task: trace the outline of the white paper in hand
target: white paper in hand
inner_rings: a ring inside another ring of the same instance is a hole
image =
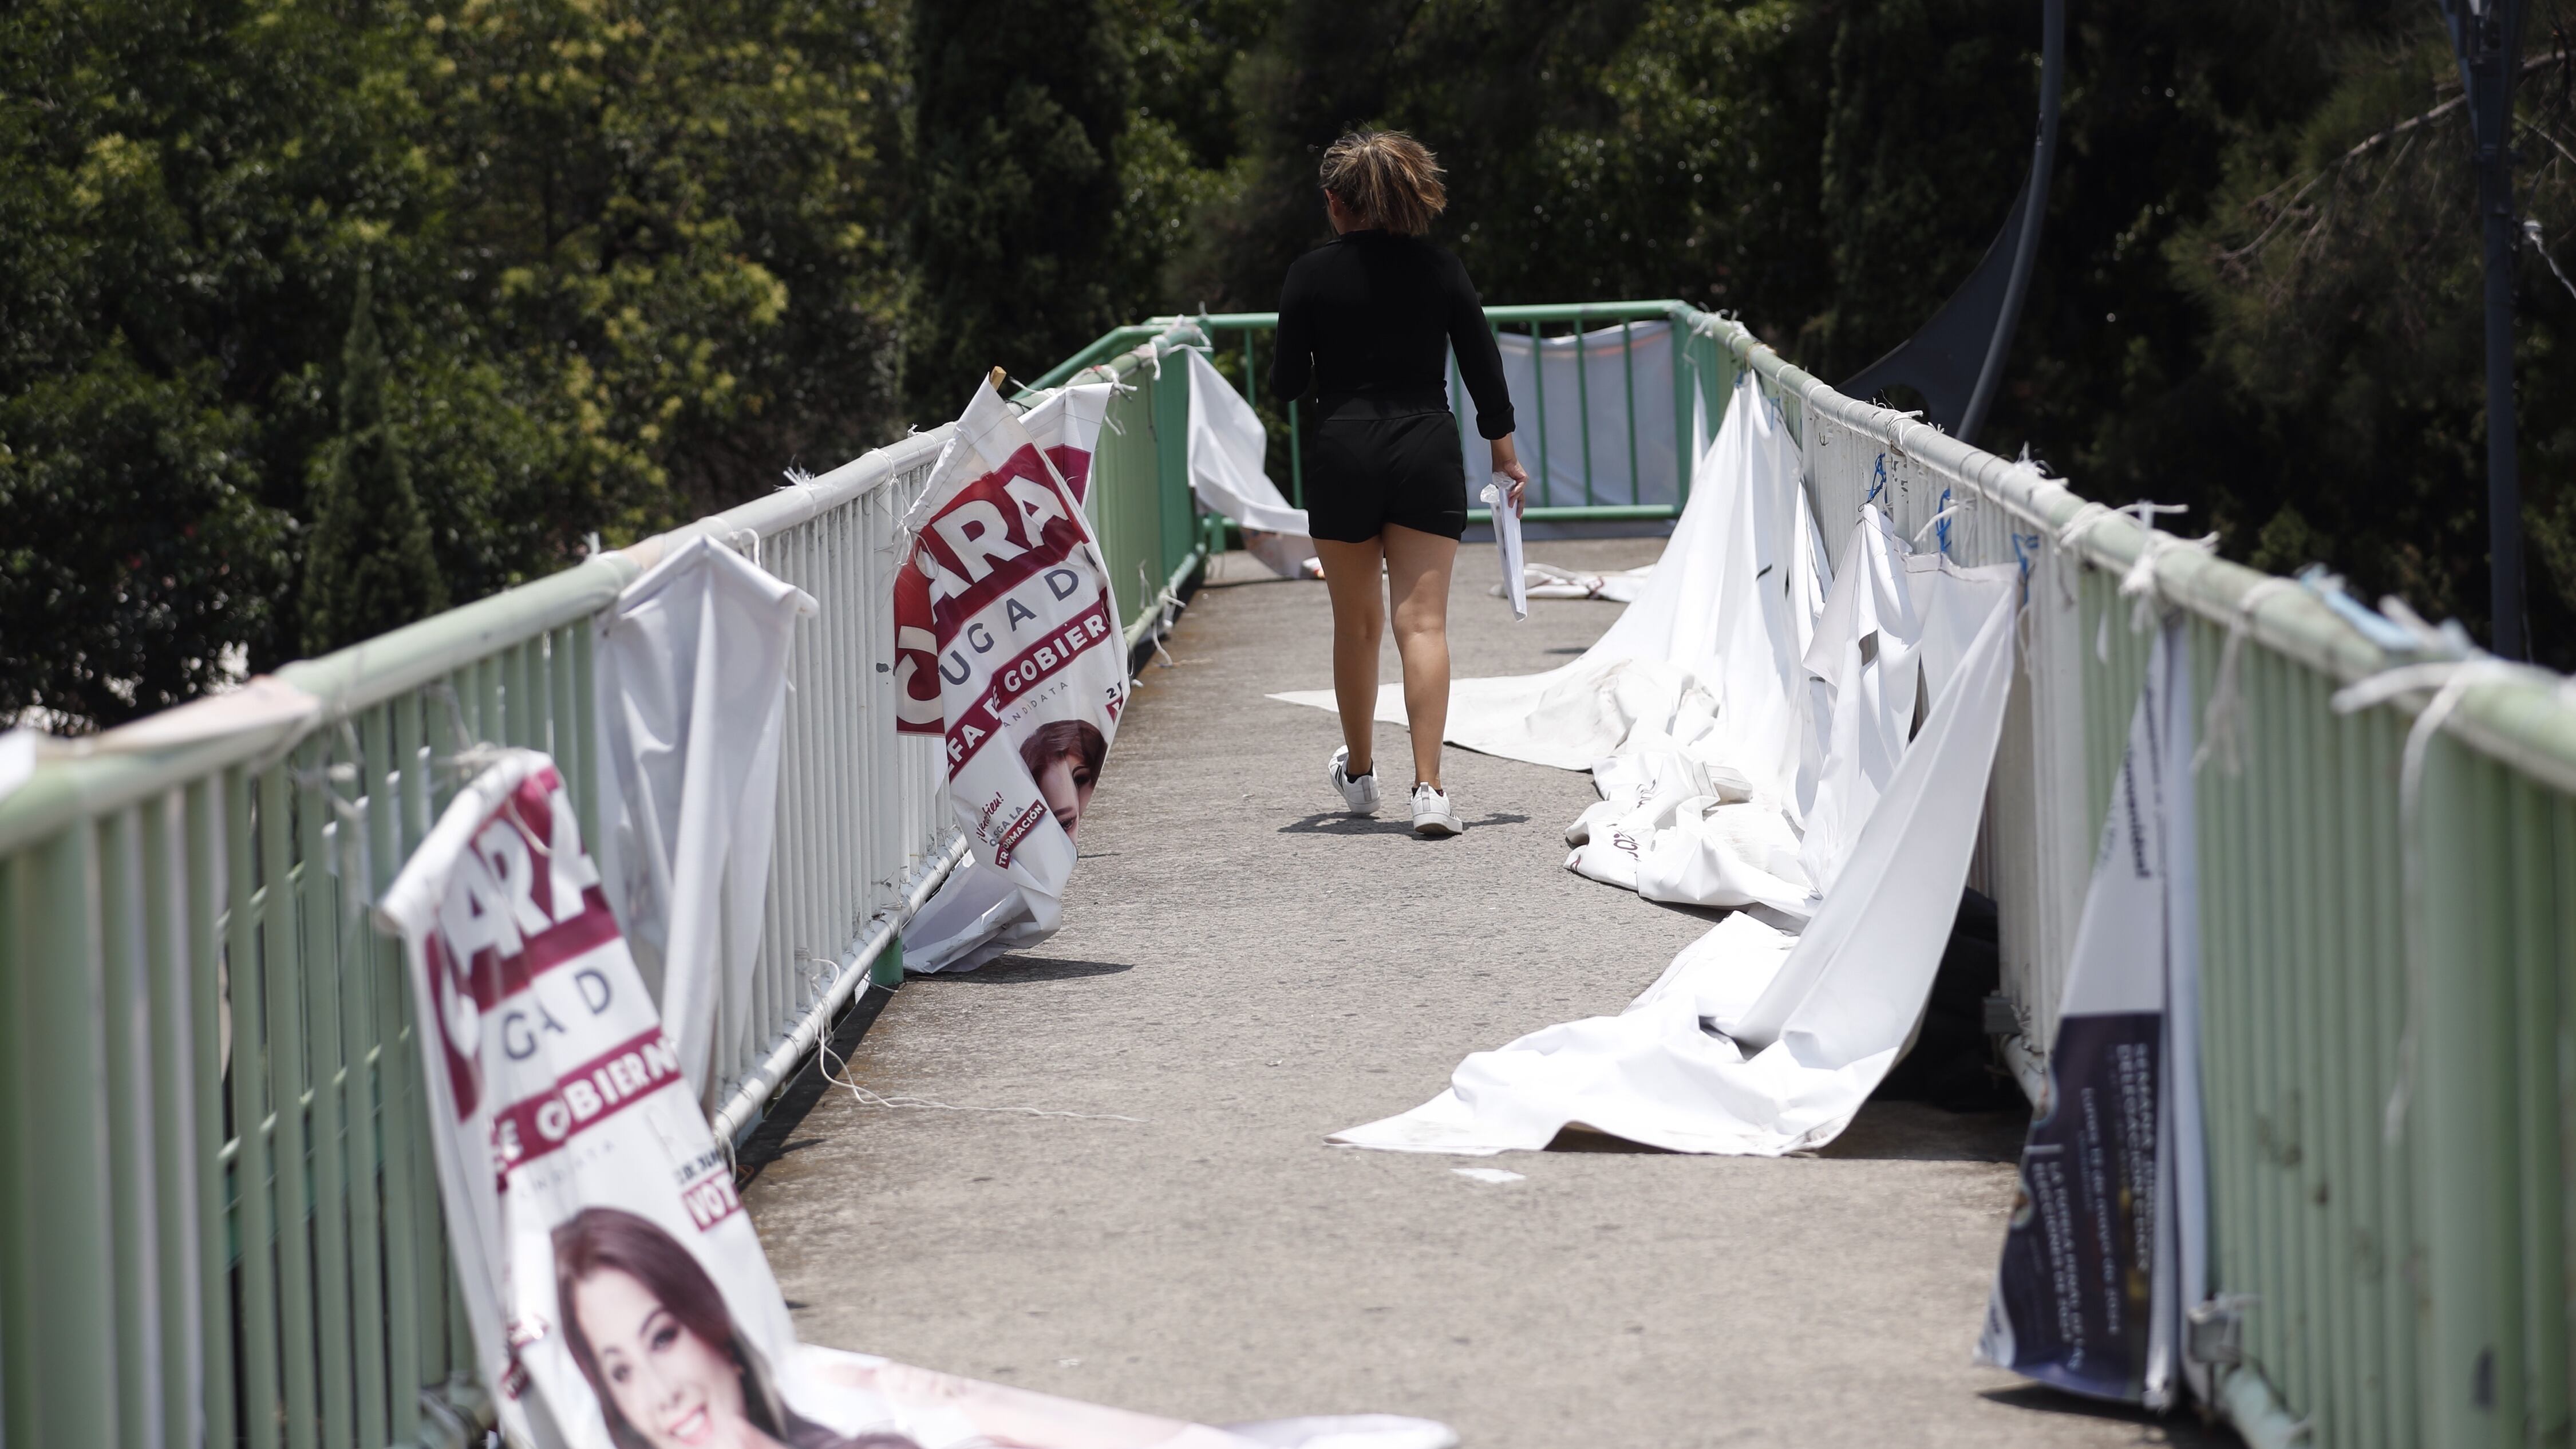
[[[1509,479],[1497,472],[1481,492],[1481,499],[1491,511],[1506,593],[1516,621],[1523,621],[1528,617],[1527,597],[1519,514],[1509,504]]]

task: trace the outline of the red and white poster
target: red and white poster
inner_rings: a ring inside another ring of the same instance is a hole
[[[1438,1424],[1374,1417],[1245,1426],[1242,1434],[964,1379],[868,1356],[800,1344],[734,1182],[606,902],[559,772],[544,754],[504,750],[453,802],[378,905],[379,921],[401,936],[413,989],[447,1232],[483,1381],[495,1389],[501,1427],[511,1445],[554,1449],[1241,1449],[1270,1444],[1432,1449],[1455,1442]]]
[[[1128,688],[1125,641],[1105,561],[1082,505],[1084,487],[1109,388],[1071,388],[1019,418],[990,385],[979,386],[915,509],[918,538],[894,589],[901,728],[945,737],[951,806],[970,839],[971,856],[905,931],[905,965],[914,971],[961,970],[1054,933],[1082,816],[1109,750]]]

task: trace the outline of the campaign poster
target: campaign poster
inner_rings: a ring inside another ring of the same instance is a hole
[[[566,1449],[1246,1449],[1249,1440],[1223,1430],[957,1378],[872,1357],[800,1344],[732,1177],[604,897],[559,771],[543,753],[504,750],[459,794],[379,903],[379,920],[403,940],[417,1019],[447,1232],[483,1382],[494,1388],[502,1431],[511,1444]]]
[[[905,930],[906,967],[924,971],[968,969],[1006,950],[1040,941],[1057,928],[1082,816],[1104,766],[1128,689],[1126,649],[1108,570],[1080,501],[1057,460],[1079,452],[1086,468],[1097,416],[1050,403],[1031,413],[1049,432],[1035,437],[990,384],[979,386],[914,511],[918,536],[896,589],[897,667],[905,729],[937,730],[944,740],[950,801],[972,855]]]
[[[2080,920],[2049,1065],[2047,1094],[2030,1129],[1978,1359],[2072,1392],[2163,1409],[2175,1402],[2181,1307],[2203,1271],[2196,1076],[2196,919],[2193,860],[2190,679],[2186,633],[2170,625],[2153,648]]]
[[[896,631],[895,671],[898,697],[898,733],[927,735],[944,734],[945,716],[937,664],[939,650],[928,572],[918,566],[917,543],[911,566],[898,571],[893,588],[892,610]],[[1092,459],[1115,388],[1105,383],[1059,388],[1019,418],[1033,445],[1043,453],[1077,505],[1087,505]]]

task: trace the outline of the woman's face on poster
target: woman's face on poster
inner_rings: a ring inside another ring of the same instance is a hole
[[[1096,779],[1094,771],[1078,752],[1067,751],[1048,755],[1040,760],[1034,774],[1040,796],[1069,837],[1074,834],[1081,815],[1092,795]]]
[[[575,1310],[598,1363],[604,1386],[622,1417],[658,1449],[741,1449],[770,1442],[746,1421],[740,1371],[727,1354],[693,1334],[635,1276],[607,1268],[581,1281],[575,1291]]]

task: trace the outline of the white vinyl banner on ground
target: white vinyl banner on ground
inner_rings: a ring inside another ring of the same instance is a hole
[[[705,1102],[722,1086],[707,1079],[712,1047],[718,1040],[753,1046],[750,993],[775,826],[779,745],[790,649],[797,618],[815,612],[815,600],[704,536],[681,546],[625,590],[600,624],[601,727],[615,783],[615,878],[607,881],[646,981],[655,984],[662,1018],[671,1023],[681,1071]]]
[[[1761,910],[1728,918],[1685,952],[1622,1014],[1551,1028],[1462,1063],[1448,1092],[1417,1110],[1335,1136],[1351,1146],[1476,1153],[1540,1147],[1570,1123],[1685,1152],[1777,1153],[1819,1146],[1837,1136],[1901,1053],[1920,1016],[1959,906],[2012,676],[2012,568],[1961,569],[1938,555],[1916,555],[1864,506],[1829,594],[1790,439],[1773,404],[1744,381],[1695,477],[1691,502],[1640,598],[1581,660],[1545,675],[1461,684],[1452,700],[1452,741],[1544,764],[1589,764],[1605,798],[1569,829],[1570,868],[1660,899]],[[1931,706],[1915,729],[1917,688],[1930,690]]]
[[[1189,379],[1187,460],[1194,493],[1203,507],[1236,523],[1243,532],[1246,551],[1281,577],[1308,577],[1314,553],[1306,511],[1291,506],[1265,473],[1267,434],[1255,410],[1197,350],[1184,350]]]
[[[1305,1449],[1443,1449],[1456,1441],[1439,1425],[1384,1417],[1248,1426],[1246,1435],[1046,1396],[801,1344],[720,1151],[607,904],[559,772],[544,754],[507,749],[457,796],[379,903],[379,922],[401,936],[413,995],[447,1235],[482,1381],[494,1389],[504,1437],[535,1449],[614,1449],[697,1444],[752,1449],[1242,1449],[1259,1443]]]
[[[951,803],[973,854],[904,931],[905,965],[923,971],[966,969],[1052,934],[1060,922],[1061,894],[1075,861],[1074,834],[1110,747],[1127,691],[1127,659],[1110,580],[1087,516],[1060,474],[1053,446],[1033,438],[991,386],[979,386],[915,508],[919,539],[897,585],[898,670],[911,731],[929,732],[926,687],[935,681]]]
[[[2027,1135],[2016,1196],[1978,1354],[1980,1360],[2074,1392],[2165,1409],[2174,1401],[2182,1309],[2204,1296],[2206,1211],[2197,1069],[2198,934],[2192,761],[2194,730],[2188,629],[2177,620],[2161,630],[2151,652],[2077,932],[2049,1063],[2047,1095]]]
[[[1479,1154],[1541,1148],[1570,1124],[1677,1151],[1772,1155],[1821,1146],[1838,1136],[1901,1053],[1926,1000],[1959,906],[2009,689],[2013,658],[2011,573],[1996,579],[1936,569],[1932,590],[1986,596],[1985,616],[1803,932],[1794,935],[1743,912],[1729,917],[1690,947],[1624,1013],[1552,1027],[1464,1061],[1441,1096],[1411,1112],[1336,1134],[1331,1140],[1363,1148]]]
[[[1673,332],[1667,321],[1614,325],[1536,341],[1523,332],[1497,332],[1501,366],[1517,423],[1517,438],[1532,481],[1525,501],[1528,506],[1671,504],[1680,499],[1681,460],[1677,453]],[[1491,463],[1472,399],[1453,377],[1451,407],[1461,422],[1461,446],[1468,479],[1484,476]]]

